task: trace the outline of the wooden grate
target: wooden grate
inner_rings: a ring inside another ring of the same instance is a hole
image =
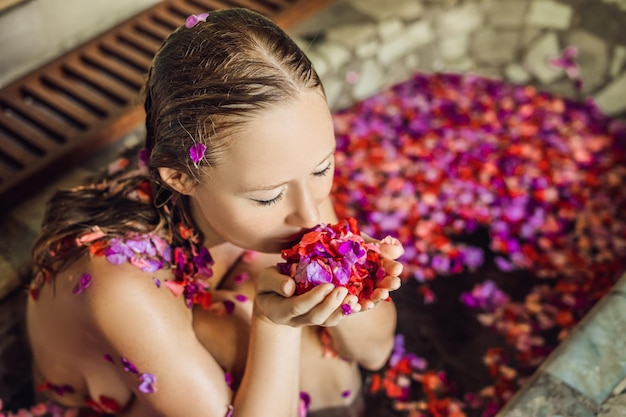
[[[164,39],[191,14],[231,7],[247,7],[269,17],[286,29],[328,4],[330,0],[164,0],[91,41],[73,50],[0,90],[0,210],[6,210],[81,160],[96,153],[104,147],[119,139],[143,121],[144,115],[138,96],[153,56]]]

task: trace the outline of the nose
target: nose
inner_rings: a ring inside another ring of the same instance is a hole
[[[318,207],[318,205],[310,191],[305,187],[304,187],[297,190],[292,197],[292,208],[291,212],[288,216],[287,221],[289,225],[307,229],[312,228],[319,224],[320,220],[320,213]]]

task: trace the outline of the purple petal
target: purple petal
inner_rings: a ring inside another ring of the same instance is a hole
[[[332,275],[330,271],[329,271],[317,262],[311,262],[306,269],[306,274],[309,282],[315,285],[332,282]]]
[[[204,156],[207,148],[205,144],[201,143],[197,143],[193,145],[192,145],[189,152],[190,157],[196,167],[197,167],[198,163]]]
[[[233,382],[233,378],[231,374],[228,372],[224,373],[225,381],[228,387],[232,387]]]
[[[81,275],[80,282],[81,286],[84,288],[86,288],[90,286],[92,279],[91,275],[88,273],[84,273]]]
[[[234,311],[235,305],[232,301],[228,300],[222,301],[227,313],[230,314]]]
[[[121,359],[122,365],[125,371],[130,372],[134,374],[138,374],[138,370],[136,366],[128,360],[127,359],[122,357]]]
[[[499,269],[504,272],[509,272],[513,270],[514,268],[512,264],[508,261],[502,257],[495,257],[494,261]]]
[[[138,388],[140,392],[147,394],[154,393],[156,390],[155,383],[156,385],[156,378],[153,374],[147,373],[143,373],[139,376],[140,384]]]
[[[348,304],[342,304],[341,306],[342,314],[345,315],[350,315],[352,312],[352,307]]]

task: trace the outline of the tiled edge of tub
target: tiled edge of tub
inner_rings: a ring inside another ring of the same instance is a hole
[[[497,417],[611,417],[626,416],[626,274],[624,274],[606,296],[598,302],[576,327],[569,336],[550,356],[540,367],[535,374],[498,414]]]

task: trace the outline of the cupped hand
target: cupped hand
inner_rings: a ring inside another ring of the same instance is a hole
[[[256,296],[255,301],[259,312],[274,323],[288,325],[295,327],[313,325],[328,327],[336,326],[346,316],[346,312],[355,313],[362,309],[357,297],[349,293],[345,287],[336,287],[331,284],[322,284],[301,295],[295,295],[296,285],[294,280],[290,277],[279,273],[275,267],[268,267],[260,273],[256,282]]]
[[[400,276],[403,270],[403,264],[396,260],[404,254],[404,248],[400,241],[392,237],[388,236],[379,241],[361,232],[362,236],[367,243],[377,243],[379,246],[384,269],[387,274],[381,281],[379,281],[369,300],[362,300],[360,303],[363,311],[374,308],[380,301],[387,300],[391,292],[399,289],[402,283]]]

